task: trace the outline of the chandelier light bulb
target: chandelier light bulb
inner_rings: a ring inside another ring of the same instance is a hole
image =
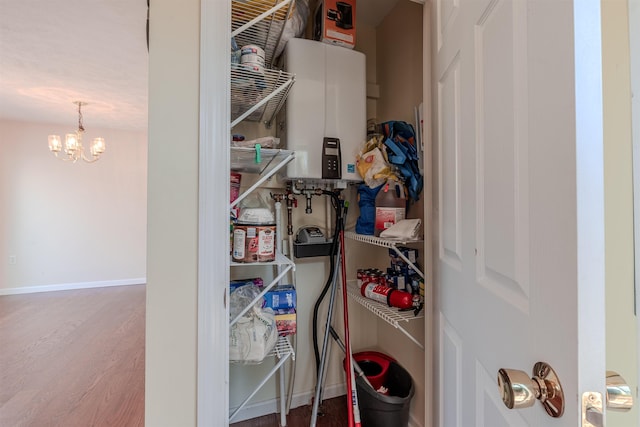
[[[106,149],[106,144],[104,138],[99,137],[93,139],[93,142],[90,149],[92,156],[96,157],[97,156],[101,155]]]
[[[74,163],[80,159],[86,162],[91,163],[97,161],[106,150],[106,144],[103,137],[94,138],[89,149],[91,158],[85,157],[84,148],[82,142],[82,136],[85,130],[83,126],[81,107],[88,104],[79,100],[73,103],[78,106],[78,130],[73,133],[69,133],[65,135],[64,148],[60,136],[56,135],[48,135],[49,150],[57,157],[65,161],[70,161]],[[60,151],[64,151],[64,155],[59,155]]]
[[[56,135],[49,135],[48,138],[49,148],[51,152],[57,153],[61,151],[62,145],[62,144],[60,136]]]
[[[69,155],[73,155],[78,149],[79,144],[78,135],[74,133],[70,133],[65,135],[65,153]]]

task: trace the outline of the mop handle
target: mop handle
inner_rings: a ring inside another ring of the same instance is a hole
[[[373,386],[368,379],[363,371],[358,364],[356,360],[352,356],[352,363],[355,371],[362,380],[373,390],[375,390]],[[341,349],[346,355],[346,350],[344,345],[342,341],[333,327],[330,327],[330,333],[338,345]]]
[[[340,240],[341,262],[341,273],[343,297],[344,319],[344,336],[345,342],[346,364],[348,403],[348,418],[349,426],[360,427],[361,425],[354,370],[352,362],[352,357],[348,319],[348,296],[346,286],[347,282],[346,277],[345,252],[344,245],[344,229],[346,213],[349,204],[345,202],[345,206],[339,236]]]

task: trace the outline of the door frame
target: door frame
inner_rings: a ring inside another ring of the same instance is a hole
[[[634,261],[635,278],[634,282],[635,294],[636,327],[637,331],[636,341],[637,363],[637,384],[640,384],[640,316],[638,316],[638,307],[640,307],[640,55],[636,49],[640,49],[640,25],[637,21],[640,16],[640,3],[636,0],[628,0],[629,36],[631,89],[632,97],[631,102],[632,148],[633,204],[634,252]],[[638,406],[637,391],[634,404]]]
[[[201,0],[200,45],[200,126],[199,149],[198,286],[197,383],[197,426],[228,426],[229,394],[228,328],[229,237],[228,228],[229,213],[228,209],[229,189],[228,183],[230,170],[230,151],[228,141],[230,133],[230,84],[229,79],[230,61],[231,1]]]

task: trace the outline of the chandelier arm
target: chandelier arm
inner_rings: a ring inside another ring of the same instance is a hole
[[[87,158],[85,155],[84,150],[81,154],[81,156],[82,160],[88,163],[93,163],[97,161],[100,157],[101,156],[96,156],[91,159]]]
[[[78,160],[77,159],[72,156],[66,155],[62,156],[57,152],[53,152],[54,156],[57,158],[66,162],[70,162],[74,163]]]

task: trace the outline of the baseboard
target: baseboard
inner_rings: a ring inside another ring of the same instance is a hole
[[[414,417],[413,414],[410,414],[409,421],[409,427],[424,427],[423,423],[419,420]]]
[[[47,285],[35,286],[12,288],[0,289],[0,296],[5,295],[25,294],[29,293],[46,292],[68,290],[73,290],[94,288],[118,286],[122,286],[146,284],[146,277],[144,278],[127,279],[104,281],[82,282],[74,283]]]
[[[231,422],[234,423],[258,417],[275,413],[279,413],[279,399],[271,399],[266,401],[246,405]],[[315,391],[312,390],[304,393],[294,394],[291,403],[291,409],[311,404]],[[347,394],[345,384],[339,384],[326,387],[323,394],[323,399],[329,399],[340,396]],[[231,407],[230,414],[235,409]]]

